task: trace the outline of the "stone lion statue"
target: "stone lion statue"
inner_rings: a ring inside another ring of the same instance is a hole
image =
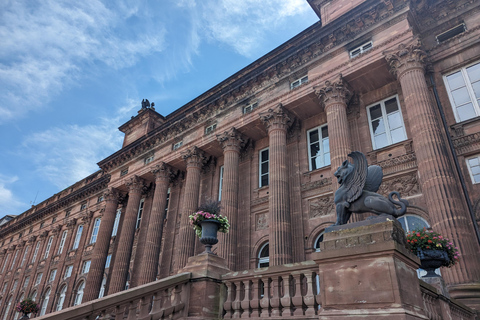
[[[355,151],[347,155],[353,159],[353,164],[346,159],[334,174],[340,186],[335,193],[334,202],[336,206],[337,219],[335,225],[342,225],[347,223],[352,213],[360,213],[371,212],[380,215],[390,215],[394,217],[399,217],[405,214],[407,205],[409,205],[407,200],[401,199],[400,194],[396,191],[391,192],[387,198],[377,193],[383,178],[383,172],[380,166],[374,165],[368,166],[365,154]],[[398,200],[392,199],[395,194]]]

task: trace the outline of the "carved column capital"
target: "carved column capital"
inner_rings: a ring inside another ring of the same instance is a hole
[[[37,237],[35,236],[30,236],[28,240],[28,243],[32,243],[36,241]]]
[[[68,222],[67,220],[67,225],[66,223],[68,229],[71,229],[75,227],[77,223],[77,219],[75,218],[70,219]]]
[[[56,225],[53,229],[53,233],[54,235],[58,235],[58,234],[61,230],[62,229],[62,225],[58,224],[60,225]]]
[[[425,71],[427,54],[421,47],[421,43],[417,38],[412,42],[399,44],[397,48],[393,50],[384,52],[385,58],[390,66],[390,72],[399,79],[400,77],[408,71],[414,69],[421,69]]]
[[[112,201],[119,201],[119,200],[121,196],[120,192],[117,189],[109,187],[104,193],[104,197],[105,201],[109,202]]]
[[[236,151],[238,152],[244,147],[247,140],[241,133],[237,131],[235,127],[232,127],[232,128],[220,134],[216,135],[218,141],[221,145],[224,151]]]
[[[11,245],[8,249],[9,252],[13,252],[16,248],[16,245]]]
[[[47,231],[45,231],[41,233],[39,237],[41,238],[39,239],[43,239],[47,237],[49,232]]]
[[[289,113],[283,106],[280,102],[276,107],[268,109],[268,110],[259,114],[260,118],[270,133],[271,130],[277,129],[286,130],[290,127],[294,120],[294,116]]]
[[[134,176],[126,180],[125,184],[130,192],[143,192],[143,191],[145,187],[145,180],[135,175]]]
[[[159,164],[154,167],[151,171],[154,175],[156,180],[160,179],[161,180],[173,180],[175,176],[174,169],[173,171],[172,167],[164,162],[160,162]]]
[[[23,248],[25,246],[26,242],[27,241],[21,241],[18,245],[17,247],[19,248]]]
[[[193,147],[188,149],[182,153],[182,157],[185,162],[186,162],[187,166],[187,168],[192,167],[199,167],[201,168],[207,159],[206,155],[205,157],[205,152],[199,148],[195,146]]]
[[[339,103],[347,105],[352,97],[352,91],[349,86],[347,82],[343,79],[342,74],[339,74],[335,80],[331,81],[327,80],[323,87],[315,87],[314,90],[321,102],[324,108],[332,104],[337,104]]]

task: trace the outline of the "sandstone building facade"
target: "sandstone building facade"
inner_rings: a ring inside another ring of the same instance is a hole
[[[215,251],[235,271],[311,260],[322,239],[324,229],[335,221],[333,194],[338,185],[333,173],[352,150],[359,150],[366,154],[370,164],[380,165],[385,173],[381,193],[397,189],[411,204],[401,222],[406,230],[427,226],[449,238],[458,246],[461,258],[456,267],[441,270],[451,296],[474,308],[480,309],[480,26],[480,2],[473,0],[356,0],[308,0],[320,21],[168,116],[163,116],[145,104],[132,119],[118,128],[126,135],[121,149],[98,163],[100,170],[12,219],[0,228],[0,320],[15,318],[14,306],[25,297],[31,297],[41,304],[41,314],[50,313],[173,275],[185,266],[188,258],[203,251],[187,218],[205,199],[218,199],[231,224],[231,232],[221,236]]]

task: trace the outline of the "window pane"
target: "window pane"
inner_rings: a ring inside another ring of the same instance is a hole
[[[465,85],[465,83],[462,75],[460,71],[446,77],[451,90],[452,90]]]
[[[324,127],[323,126],[321,130],[322,132],[322,138],[327,138],[328,136],[328,128],[329,127],[325,126]]]
[[[398,106],[396,98],[392,98],[394,99],[387,100],[385,103],[385,107],[387,114],[389,114],[398,110]]]
[[[480,97],[480,81],[476,81],[478,82],[472,83],[472,88],[473,86],[474,93],[477,99],[479,99]]]
[[[428,229],[429,225],[419,218],[414,216],[407,216],[406,219],[407,219],[408,227],[410,231],[423,229],[424,227]]]
[[[473,166],[472,168],[471,166],[471,171],[473,175],[475,175],[480,174],[480,166]]]
[[[323,149],[324,153],[328,153],[330,152],[329,143],[329,139],[325,139],[324,141],[323,139]]]
[[[372,127],[374,134],[380,134],[385,132],[385,128],[383,118],[382,118],[372,121]]]
[[[262,162],[270,160],[269,159],[269,155],[268,151],[269,151],[268,149],[261,152],[261,160]]]
[[[466,70],[471,82],[476,82],[474,81],[480,80],[480,63],[477,64],[467,68]]]
[[[471,101],[467,90],[466,87],[462,87],[451,92],[456,106],[459,106]]]
[[[405,134],[403,128],[399,128],[391,131],[391,135],[392,143],[396,143],[402,141],[406,139]]]
[[[458,115],[460,119],[460,121],[462,121],[474,118],[476,115],[473,105],[470,103],[467,104],[457,108]]]
[[[268,175],[263,175],[261,178],[261,187],[269,185],[268,184]]]
[[[326,153],[324,156],[324,165],[327,166],[331,164],[330,161],[330,153]]]
[[[319,144],[317,143],[313,143],[315,144],[311,144],[310,149],[311,153],[311,157],[315,157],[319,154],[320,148]]]
[[[480,181],[480,175],[476,175],[472,178],[474,178],[474,182],[477,183],[479,183]]]
[[[468,161],[471,167],[472,166],[476,166],[480,164],[479,159],[480,158],[471,158],[473,159],[468,159]]]
[[[380,135],[375,136],[375,145],[377,149],[384,147],[388,145],[388,142],[386,134],[385,133]]]
[[[264,162],[266,163],[262,163],[261,166],[261,174],[267,173],[268,171],[268,162]]]
[[[319,167],[319,159],[318,157],[315,157],[311,158],[311,169],[314,170],[318,169]]]
[[[391,130],[398,128],[403,127],[403,123],[400,112],[394,112],[396,113],[388,114],[388,116],[387,116],[390,129]]]
[[[382,116],[381,108],[380,105],[377,105],[370,108],[370,116],[372,120],[376,119]]]
[[[310,143],[313,143],[318,141],[319,140],[318,131],[319,130],[313,130],[309,132]]]

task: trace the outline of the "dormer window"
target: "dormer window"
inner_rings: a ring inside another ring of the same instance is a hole
[[[175,143],[173,146],[173,150],[177,150],[183,145],[183,141],[182,141]]]
[[[350,58],[354,58],[365,52],[369,50],[373,47],[373,45],[372,41],[369,41],[357,47],[352,50],[350,50]]]
[[[205,135],[207,135],[215,131],[217,124],[212,124],[214,125],[211,125],[205,128]]]
[[[243,114],[246,114],[252,112],[256,107],[257,109],[258,103],[253,103],[248,105],[244,107],[243,108]]]
[[[290,88],[292,89],[296,88],[305,83],[308,82],[308,75],[307,75],[294,81],[290,84]]]

